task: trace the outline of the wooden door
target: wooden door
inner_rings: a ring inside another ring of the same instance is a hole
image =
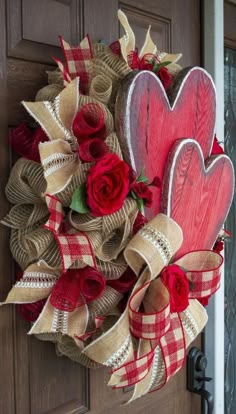
[[[143,41],[146,28],[151,22],[153,38],[161,50],[183,52],[183,66],[200,64],[200,0],[125,0],[121,3],[116,0],[42,0],[38,1],[26,0],[0,0],[0,132],[1,136],[0,191],[1,196],[0,211],[1,217],[6,213],[9,207],[4,197],[4,189],[11,166],[12,156],[7,143],[8,129],[27,119],[27,115],[20,104],[21,99],[33,100],[37,90],[46,84],[46,69],[52,69],[52,55],[61,57],[58,39],[58,33],[72,44],[78,43],[85,33],[89,33],[92,40],[104,39],[110,42],[118,38],[119,30],[117,15],[118,6],[125,11],[135,32],[139,43]],[[29,328],[28,324],[20,319],[12,306],[5,306],[0,309],[0,348],[1,368],[0,391],[0,413],[5,414],[75,414],[88,412],[92,414],[107,413],[144,413],[181,414],[200,413],[200,399],[186,391],[186,375],[184,369],[162,390],[122,408],[119,404],[128,399],[130,392],[114,391],[106,386],[108,375],[106,370],[90,371],[64,357],[57,357],[53,344],[42,342],[26,335]],[[0,248],[1,254],[0,258],[1,268],[0,281],[1,299],[5,298],[14,280],[14,266],[9,250],[9,232],[1,226]]]

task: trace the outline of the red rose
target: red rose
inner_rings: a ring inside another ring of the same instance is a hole
[[[135,182],[132,187],[132,191],[136,194],[137,197],[144,200],[144,203],[146,207],[151,207],[153,200],[153,196],[152,192],[145,183],[141,182]]]
[[[92,167],[90,169],[88,173],[86,185],[87,193],[87,202],[92,214],[96,217],[114,213],[122,207],[125,199],[129,191],[129,166],[116,155],[117,154],[107,154]]]
[[[211,155],[213,155],[224,154],[224,150],[223,149],[220,145],[216,136],[215,134],[212,150]]]
[[[170,309],[171,313],[174,312],[182,312],[188,307],[189,303],[188,299],[189,293],[189,281],[184,271],[177,265],[173,264],[166,267],[162,270],[161,275],[161,279],[169,291],[170,297]]]
[[[173,77],[169,72],[167,68],[163,66],[158,70],[157,74],[161,81],[166,91],[168,89],[172,81]]]
[[[223,251],[224,247],[224,242],[220,240],[217,240],[214,245],[213,250],[214,252],[221,253],[219,252]]]

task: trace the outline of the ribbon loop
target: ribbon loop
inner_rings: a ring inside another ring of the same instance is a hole
[[[186,274],[190,281],[192,286],[190,291],[189,298],[201,298],[210,296],[214,294],[218,289],[220,285],[221,270],[221,266],[223,262],[223,257],[219,254],[215,252],[206,250],[207,251],[195,251],[188,253],[178,260],[175,264],[185,269]]]
[[[182,231],[178,225],[171,219],[163,214],[159,214],[153,219],[136,234],[130,242],[125,250],[124,254],[127,262],[132,269],[133,269],[137,276],[139,275],[144,266],[147,266],[150,272],[148,278],[152,279],[157,276],[165,265],[169,262],[171,258],[177,251],[181,245],[183,238]]]
[[[219,287],[220,271],[222,260],[220,255],[210,251],[190,252],[175,263],[176,267],[182,267],[186,273],[185,279],[193,283],[193,289],[189,295],[189,306],[183,312],[179,313],[170,309],[170,301],[173,290],[169,291],[160,278],[156,278],[166,265],[167,267],[182,243],[182,232],[178,225],[168,217],[161,214],[140,229],[128,245],[125,251],[126,261],[136,274],[138,278],[123,316],[123,321],[128,311],[130,333],[139,340],[139,344],[137,356],[118,366],[113,372],[109,384],[119,388],[137,383],[132,400],[146,393],[163,386],[184,364],[186,353],[186,348],[203,328],[207,320],[206,314],[198,301],[191,299],[205,295],[211,294]],[[117,324],[117,329],[121,328],[122,324]],[[110,331],[110,335],[114,336],[115,332]],[[139,310],[144,307],[144,312]],[[90,355],[94,357],[93,351]],[[115,354],[119,353],[118,349]]]

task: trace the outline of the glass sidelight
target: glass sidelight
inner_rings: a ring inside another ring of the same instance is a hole
[[[225,263],[225,414],[232,414],[236,413],[236,193],[231,208],[226,224],[226,228],[232,235],[231,239],[225,243],[225,254],[226,258]],[[225,150],[233,162],[235,171],[236,171],[236,50],[225,47],[224,58],[224,85],[225,107]]]

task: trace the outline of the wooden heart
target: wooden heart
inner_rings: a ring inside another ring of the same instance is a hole
[[[151,182],[156,174],[162,181],[168,154],[176,139],[185,138],[195,139],[201,146],[205,160],[210,154],[213,142],[215,119],[215,108],[216,102],[214,85],[211,78],[203,68],[189,68],[181,71],[176,77],[168,99],[165,91],[159,79],[154,73],[147,71],[133,72],[124,79],[118,94],[115,111],[116,117],[116,127],[126,162],[127,160],[138,173],[145,167],[145,172]],[[154,188],[154,201],[152,209],[147,209],[146,214],[148,218],[155,216],[160,210],[161,190]]]
[[[211,249],[213,246],[227,216],[232,201],[234,189],[234,169],[231,161],[225,154],[210,157],[204,165],[204,158],[200,145],[195,141],[190,139],[176,141],[169,155],[163,183],[163,195],[161,211],[176,221],[181,227],[183,231],[183,243],[177,254],[178,258],[190,251],[202,249]]]

